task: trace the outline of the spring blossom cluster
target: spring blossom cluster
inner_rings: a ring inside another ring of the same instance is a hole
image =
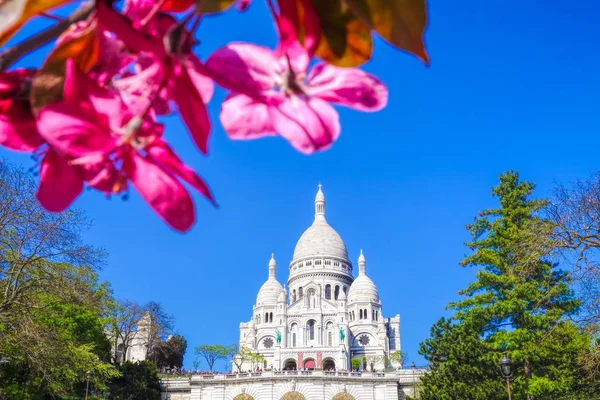
[[[193,51],[196,41],[194,34],[202,15],[192,11],[181,19],[175,19],[171,13],[186,11],[193,5],[189,0],[127,0],[121,11],[105,0],[97,0],[95,11],[89,19],[74,25],[58,40],[56,46],[92,28],[99,45],[100,57],[89,69],[70,57],[64,64],[64,82],[60,99],[36,108],[31,104],[30,91],[36,69],[16,69],[0,73],[0,145],[11,150],[32,153],[39,162],[40,181],[37,198],[48,211],[59,212],[69,207],[86,186],[109,195],[127,192],[132,185],[161,218],[178,231],[188,231],[195,221],[194,203],[185,186],[192,187],[214,204],[214,198],[204,180],[181,160],[166,141],[161,116],[178,112],[199,152],[207,153],[211,124],[206,108],[212,96],[215,83],[229,92],[221,107],[220,122],[231,139],[252,139],[272,135],[280,135],[299,151],[307,154],[328,148],[340,136],[340,121],[334,105],[341,105],[361,111],[378,111],[386,105],[388,93],[384,84],[375,77],[357,68],[340,68],[315,59],[314,53],[321,34],[318,18],[309,1],[303,0],[305,33],[302,42],[297,37],[298,16],[291,0],[281,0],[271,8],[279,36],[279,45],[274,49],[241,42],[226,44],[202,61]],[[237,8],[246,9],[249,1],[240,1]]]

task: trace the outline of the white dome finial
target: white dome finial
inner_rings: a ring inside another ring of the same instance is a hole
[[[315,198],[315,220],[325,220],[325,197],[322,191],[322,186],[320,183],[318,186],[318,191]]]
[[[359,270],[359,275],[362,274],[366,274],[366,260],[362,250],[361,248],[360,253],[358,260]]]
[[[274,253],[272,253],[272,255],[271,259],[269,263],[269,277],[275,278],[276,264],[276,262],[274,258]]]

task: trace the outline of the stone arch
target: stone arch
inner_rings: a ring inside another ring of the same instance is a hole
[[[297,392],[287,392],[282,396],[280,400],[306,400],[306,399],[301,393]]]
[[[323,359],[323,370],[327,371],[331,370],[335,370],[336,368],[335,360],[333,358],[329,357]]]
[[[350,395],[351,394],[344,392],[340,392],[342,393],[339,393],[334,396],[333,396],[332,400],[356,400],[354,396]]]
[[[314,370],[317,366],[316,360],[314,358],[310,357],[303,360],[303,368],[307,370]]]
[[[241,393],[234,397],[232,400],[255,400],[253,396],[250,395],[245,393]]]
[[[287,359],[286,359],[283,364],[284,365],[283,369],[286,370],[297,370],[297,363],[295,359],[291,358]]]

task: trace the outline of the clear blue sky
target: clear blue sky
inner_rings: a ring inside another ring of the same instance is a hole
[[[362,247],[366,253],[368,273],[379,288],[385,316],[401,313],[402,346],[412,361],[424,362],[417,354],[418,344],[428,336],[430,326],[444,314],[444,307],[473,278],[474,271],[461,269],[457,263],[468,251],[463,243],[469,238],[464,226],[482,209],[495,205],[489,193],[499,173],[513,167],[538,184],[539,194],[545,196],[556,182],[586,177],[600,168],[599,133],[600,58],[598,51],[600,3],[589,0],[567,7],[563,1],[467,0],[460,2],[430,1],[430,24],[426,38],[433,65],[427,69],[419,62],[377,40],[373,60],[365,68],[387,82],[391,94],[388,108],[372,115],[341,109],[342,136],[330,151],[307,157],[296,152],[283,139],[271,138],[248,142],[231,142],[218,123],[219,104],[225,93],[219,89],[209,108],[214,122],[209,158],[199,155],[177,117],[167,118],[167,137],[185,161],[198,170],[210,184],[221,207],[217,211],[197,195],[197,225],[185,236],[172,231],[133,193],[128,201],[106,200],[99,193],[87,192],[75,203],[94,218],[94,227],[86,236],[89,241],[108,250],[110,257],[101,277],[111,282],[117,298],[161,302],[176,318],[177,331],[186,337],[190,348],[203,343],[233,343],[239,340],[239,323],[250,319],[257,291],[267,277],[267,264],[273,251],[278,262],[277,278],[284,283],[296,241],[312,221],[314,196],[318,182],[323,184],[328,203],[328,221],[343,236],[354,264]],[[223,43],[242,40],[274,45],[273,29],[261,0],[256,0],[247,14],[231,13],[202,23],[200,54],[203,58]],[[30,167],[30,159],[0,150],[1,155]],[[39,63],[39,56],[31,56],[20,65]],[[185,363],[190,368],[193,356],[189,350]]]

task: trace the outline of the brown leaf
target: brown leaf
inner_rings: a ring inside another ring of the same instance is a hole
[[[0,0],[0,46],[2,46],[32,17],[41,13],[69,2],[71,0]]]
[[[236,0],[196,0],[197,7],[200,12],[205,14],[218,13],[226,10],[234,4]]]
[[[33,79],[30,97],[33,111],[35,115],[42,107],[62,100],[65,77],[65,66],[67,59],[72,58],[83,72],[87,72],[97,63],[99,55],[99,42],[97,37],[96,26],[96,22],[90,22],[83,29],[77,25],[72,25],[70,29],[64,33],[62,37],[58,39],[58,44],[51,52]]]
[[[374,30],[383,38],[391,44],[399,48],[415,55],[425,63],[429,65],[429,57],[426,51],[423,37],[427,22],[427,9],[426,0],[344,0],[361,21]]]
[[[313,0],[314,6],[319,16],[322,33],[322,37],[316,52],[317,56],[334,65],[345,67],[354,67],[362,64],[370,59],[372,51],[372,40],[370,28],[362,22],[358,20],[348,7],[343,2],[343,0]]]

